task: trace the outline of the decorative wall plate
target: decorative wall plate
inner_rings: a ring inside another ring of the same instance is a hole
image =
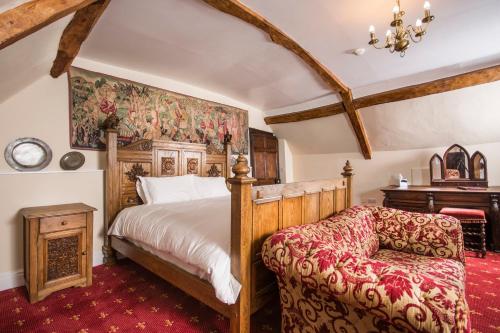
[[[52,160],[52,152],[49,146],[40,139],[27,137],[18,139],[12,142],[5,148],[4,155],[7,162],[13,169],[20,171],[36,171],[44,169]]]
[[[67,153],[61,157],[60,162],[60,167],[64,170],[76,170],[80,168],[85,162],[85,156],[81,153],[76,151],[72,151]]]

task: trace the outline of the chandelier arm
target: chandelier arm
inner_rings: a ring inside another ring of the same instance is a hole
[[[416,34],[416,29],[411,25],[410,24],[407,28],[407,33],[412,41],[415,43],[418,43],[422,41],[422,36],[421,36],[418,37],[413,35]]]

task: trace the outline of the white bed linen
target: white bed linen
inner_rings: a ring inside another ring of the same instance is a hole
[[[242,285],[233,277],[230,271],[230,194],[228,196],[174,203],[135,206],[125,209],[119,213],[108,234],[126,238],[161,258],[161,253],[165,254],[163,259],[168,260],[168,255],[190,266],[194,267],[196,272],[192,270],[187,270],[210,282],[214,289],[218,299],[227,304],[235,304]]]

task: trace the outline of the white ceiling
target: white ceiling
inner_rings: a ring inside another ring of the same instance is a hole
[[[288,51],[270,42],[267,36],[255,27],[212,8],[200,0],[149,0],[146,7],[143,1],[121,0],[112,2],[81,51],[80,56],[98,61],[165,76],[216,91],[272,114],[273,110],[317,99],[332,94],[301,61]],[[418,82],[419,78],[411,76],[420,73],[438,71],[440,76],[454,74],[474,65],[488,65],[492,62],[500,62],[500,18],[500,0],[441,0],[431,1],[435,18],[423,43],[410,47],[405,58],[383,51],[368,48],[368,26],[373,23],[382,38],[391,16],[394,0],[316,0],[312,1],[294,0],[242,0],[246,5],[260,13],[296,40],[336,74],[354,90],[355,96],[382,90],[392,81],[404,80],[409,84]],[[408,24],[423,14],[423,1],[402,0],[401,4],[407,13]],[[358,47],[367,47],[367,53],[359,58],[347,52]]]
[[[294,111],[334,102],[338,99],[300,59],[281,47],[272,43],[263,32],[246,23],[216,10],[199,0],[114,0],[110,5],[81,49],[79,57],[168,78],[222,94],[270,114]],[[242,0],[244,4],[262,14],[314,55],[353,89],[355,97],[434,79],[500,63],[500,0],[431,0],[433,13],[436,17],[422,43],[411,46],[404,58],[384,51],[368,48],[368,26],[374,23],[380,36],[384,35],[394,1],[390,0]],[[491,120],[500,123],[497,115],[499,107],[487,95],[483,96],[479,106],[470,101],[477,92],[471,88],[474,94],[465,94],[461,105],[456,105],[456,94],[445,101],[431,97],[370,108],[361,111],[374,150],[406,149],[427,146],[445,145],[452,140],[463,143],[478,143],[500,140]],[[0,51],[0,76],[9,79],[0,81],[0,102],[49,71],[56,53],[58,40],[70,17],[67,17]],[[357,152],[357,143],[347,120],[342,115],[299,123],[273,126],[277,135],[290,141],[293,151],[300,153]],[[423,0],[402,0],[402,6],[406,11],[409,24],[421,15]],[[482,121],[483,130],[478,134],[476,123],[467,115],[472,108]],[[0,0],[0,11],[20,4],[20,0]],[[365,55],[357,57],[347,52],[357,47],[367,47]],[[458,130],[437,135],[441,127],[450,125],[449,118]],[[493,85],[485,91],[498,94],[499,85]]]

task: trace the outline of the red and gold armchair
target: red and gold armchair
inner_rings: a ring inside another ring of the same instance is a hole
[[[263,261],[276,275],[279,283],[282,314],[282,332],[467,332],[471,331],[464,289],[465,285],[463,237],[459,220],[443,215],[413,213],[387,208],[358,206],[346,210],[326,220],[317,223],[284,229],[269,237],[263,245]]]

